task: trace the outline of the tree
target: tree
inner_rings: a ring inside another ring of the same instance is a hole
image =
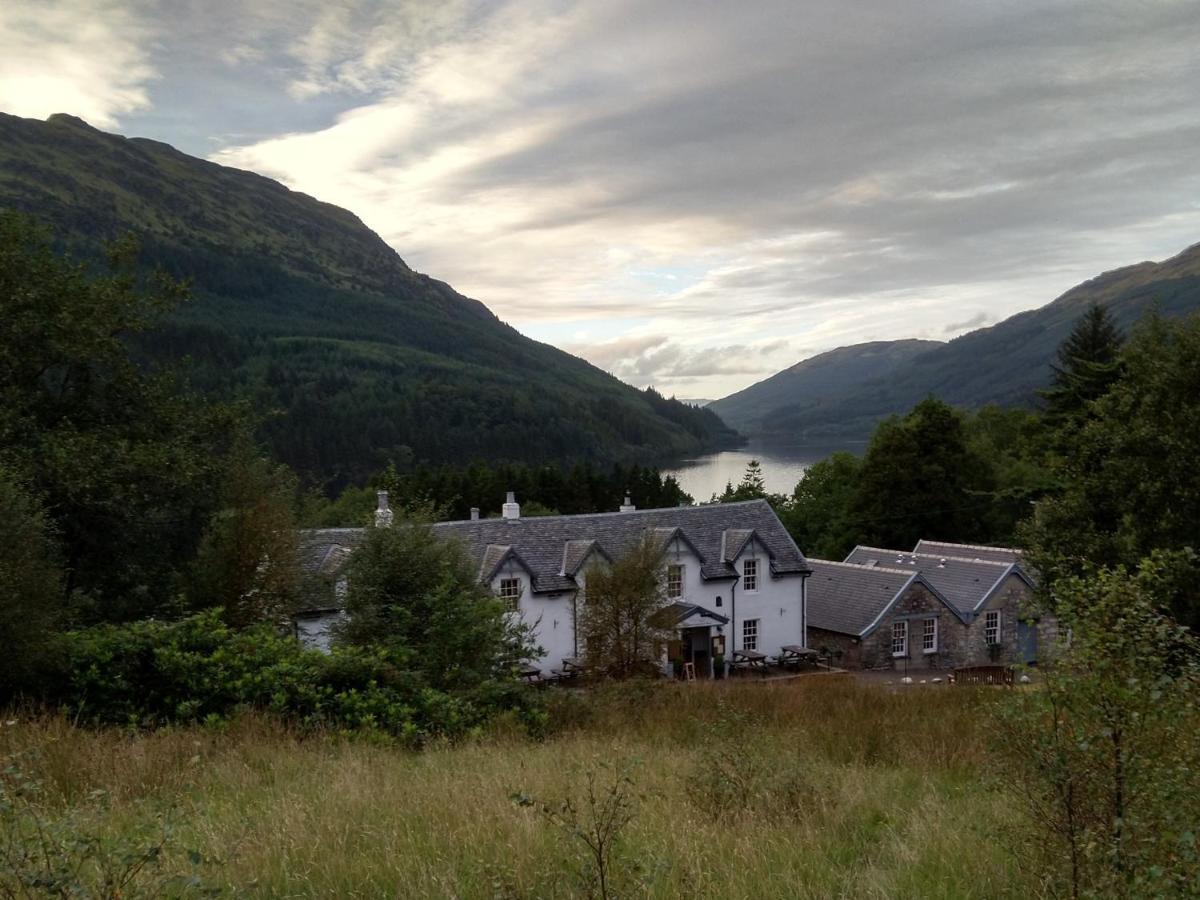
[[[200,543],[197,558],[192,567],[189,604],[196,609],[218,606],[223,608],[226,622],[236,627],[275,620],[292,605],[298,588],[299,570],[296,549],[296,524],[293,510],[297,488],[295,476],[286,468],[265,459],[245,436],[232,453],[219,486],[219,502]]]
[[[655,615],[666,604],[662,547],[648,534],[624,556],[609,565],[596,564],[587,570],[582,600],[577,610],[577,628],[588,664],[615,677],[622,678],[654,670],[657,650],[671,635],[655,621]]]
[[[1008,779],[1026,805],[1033,834],[1029,846],[1050,873],[1051,888],[1063,888],[1072,896],[1191,896],[1200,878],[1200,848],[1194,826],[1200,815],[1200,747],[1194,737],[1200,722],[1200,642],[1158,611],[1171,606],[1178,563],[1162,553],[1141,562],[1136,573],[1121,566],[1060,580],[1056,588],[1060,629],[1070,629],[1071,643],[1054,665],[1042,672],[1040,690],[1016,692],[1000,709],[998,738],[1015,778]]]
[[[1195,549],[1200,536],[1200,431],[1195,425],[1200,419],[1200,314],[1175,322],[1151,313],[1138,325],[1121,355],[1121,375],[1105,395],[1091,402],[1090,419],[1079,428],[1070,453],[1063,458],[1058,473],[1063,485],[1061,493],[1038,504],[1034,517],[1023,526],[1023,538],[1030,548],[1030,558],[1042,576],[1048,598],[1054,596],[1057,580],[1085,572],[1090,565],[1124,565],[1132,571],[1155,550]],[[1178,582],[1191,588],[1171,595],[1171,611],[1180,622],[1200,628],[1200,568],[1188,563],[1188,571],[1178,573]]]
[[[1047,417],[1055,426],[1071,428],[1086,414],[1088,404],[1103,396],[1118,377],[1120,368],[1120,351],[1124,338],[1106,309],[1094,302],[1079,320],[1070,334],[1057,351],[1057,362],[1052,365],[1052,386],[1040,393],[1046,404]]]
[[[33,687],[39,662],[44,659],[51,634],[61,620],[64,609],[59,555],[50,523],[42,505],[12,473],[0,468],[0,644],[4,649],[0,664],[0,701],[8,700],[16,693]]]
[[[816,463],[807,469],[795,489],[791,498],[778,509],[781,520],[800,548],[807,554],[816,558],[841,559],[852,549],[858,537],[858,529],[850,516],[849,507],[857,491],[862,460],[850,453],[842,451]]]
[[[381,645],[403,666],[433,687],[446,690],[470,689],[510,670],[529,654],[528,631],[511,616],[505,603],[478,582],[477,573],[461,544],[439,538],[432,527],[409,511],[391,527],[370,527],[363,541],[354,551],[347,570],[346,608],[349,616],[340,639],[359,646]]]
[[[175,597],[180,574],[195,553],[197,539],[209,514],[225,449],[241,418],[230,409],[200,402],[167,375],[143,372],[131,358],[126,339],[147,327],[184,296],[184,287],[163,277],[138,277],[132,268],[133,246],[125,241],[112,250],[108,272],[98,275],[53,253],[48,236],[14,215],[0,215],[0,362],[0,459],[27,478],[31,489],[42,498],[62,545],[66,593],[93,599],[92,616],[117,620],[155,612]]]
[[[968,447],[963,414],[933,397],[921,401],[905,418],[891,418],[878,425],[862,463],[855,493],[850,505],[850,517],[859,532],[860,541],[886,547],[908,548],[921,538],[969,542],[984,537],[993,479],[989,463]]]
[[[757,499],[763,499],[768,497],[760,462],[756,459],[750,459],[739,485],[735,489],[731,483],[727,485],[722,495],[718,498],[719,502],[733,502]]]

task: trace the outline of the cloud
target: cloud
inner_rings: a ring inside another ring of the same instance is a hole
[[[962,321],[948,324],[943,327],[942,332],[943,335],[950,335],[975,329],[983,326],[989,322],[989,315],[985,312],[981,311]]]
[[[1100,270],[1181,250],[1200,234],[1200,171],[1193,160],[1200,137],[1200,5],[1195,1],[1137,5],[1068,0],[903,5],[885,0],[762,0],[753,8],[675,0],[415,0],[411,2],[272,0],[233,4],[179,0],[169,22],[159,17],[162,105],[205,119],[202,134],[220,138],[214,160],[261,172],[359,214],[413,265],[484,301],[506,320],[545,340],[621,322],[620,340],[571,348],[633,382],[717,397],[814,353],[857,341],[951,334],[1043,303]],[[193,139],[197,129],[184,118],[143,119],[153,137]],[[105,26],[111,40],[129,28]]]
[[[149,60],[149,51],[156,33],[140,5],[108,0],[9,0],[0,6],[0,109],[15,115],[42,119],[55,112],[73,113],[100,127],[114,127],[122,115],[149,105],[147,86],[158,74]]]

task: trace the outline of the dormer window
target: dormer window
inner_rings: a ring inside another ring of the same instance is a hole
[[[666,587],[666,595],[668,599],[677,599],[683,596],[684,570],[684,565],[673,564],[667,566]]]
[[[519,607],[519,599],[522,593],[522,582],[520,578],[504,578],[500,580],[498,594],[500,598],[506,601],[509,611],[516,612]]]
[[[748,559],[743,561],[742,584],[744,591],[748,593],[757,592],[758,583],[758,559]]]

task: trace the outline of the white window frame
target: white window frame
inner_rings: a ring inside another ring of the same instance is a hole
[[[758,646],[759,630],[760,619],[756,618],[743,620],[742,637],[742,650],[758,651]]]
[[[896,658],[907,657],[908,653],[908,640],[909,632],[907,620],[894,621],[892,626],[891,645],[892,657]]]
[[[923,624],[922,639],[922,648],[924,654],[932,654],[938,652],[939,627],[938,619],[935,617],[925,619]]]
[[[682,597],[684,592],[685,574],[685,566],[682,564],[670,564],[667,566],[665,595],[669,599],[677,599]],[[677,574],[677,581],[672,576]]]
[[[523,593],[523,586],[522,579],[518,578],[501,578],[498,586],[497,596],[506,601],[510,611],[515,612],[519,611],[519,600]]]
[[[1002,643],[1002,619],[1001,610],[988,610],[985,612],[984,633],[984,640],[986,646],[998,645]]]
[[[743,560],[742,583],[742,588],[745,593],[756,593],[758,590],[758,561],[755,557]]]

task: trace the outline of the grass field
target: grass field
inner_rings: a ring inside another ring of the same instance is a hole
[[[5,818],[10,853],[15,831],[33,825],[83,856],[80,878],[97,880],[103,867],[156,838],[164,819],[171,830],[160,857],[147,865],[124,895],[188,892],[187,884],[161,881],[168,874],[189,874],[229,895],[281,897],[586,897],[593,872],[580,839],[549,820],[540,807],[573,797],[586,827],[589,777],[602,794],[625,772],[621,798],[631,802],[633,817],[618,839],[609,874],[614,897],[997,898],[1037,894],[1033,876],[1019,867],[1020,812],[987,759],[986,707],[996,694],[968,689],[922,688],[896,694],[847,679],[818,677],[779,685],[644,685],[553,697],[555,733],[537,742],[502,723],[472,742],[414,753],[360,737],[300,736],[251,715],[226,726],[136,733],[78,730],[61,718],[17,720],[0,728],[0,755],[41,787]]]

